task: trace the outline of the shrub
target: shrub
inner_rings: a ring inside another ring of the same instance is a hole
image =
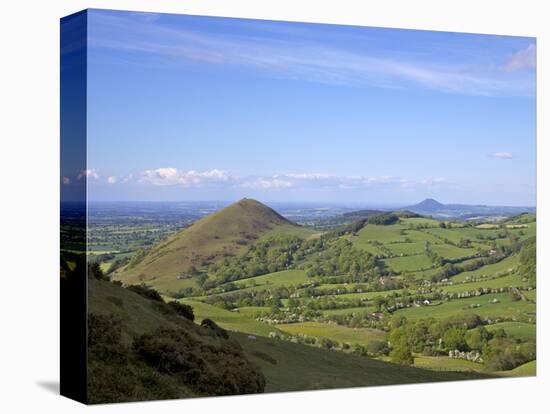
[[[210,330],[216,335],[225,339],[226,339],[230,338],[226,330],[218,326],[215,322],[208,318],[206,318],[201,322],[201,326],[206,328]]]
[[[88,265],[88,270],[89,274],[88,275],[95,278],[99,280],[109,281],[109,277],[105,275],[100,266],[99,262],[95,262]]]
[[[191,321],[194,321],[195,317],[193,309],[190,305],[180,303],[176,301],[172,301],[167,304],[179,315]]]
[[[411,350],[407,343],[403,341],[395,345],[391,351],[389,355],[392,362],[403,365],[412,365],[414,362],[414,358],[412,354]]]
[[[367,345],[367,350],[368,354],[373,355],[388,355],[389,351],[389,349],[388,345],[386,341],[372,340]]]
[[[447,349],[451,350],[468,351],[468,346],[465,337],[466,333],[466,329],[462,327],[451,327],[444,332],[443,337],[443,341]]]
[[[162,297],[157,291],[150,287],[144,284],[140,284],[142,285],[130,285],[126,287],[127,289],[144,297],[151,300],[164,303],[164,301]]]
[[[240,349],[234,347],[232,343],[227,341],[219,345],[206,345],[200,343],[185,331],[163,328],[151,334],[146,334],[139,337],[134,341],[134,348],[137,354],[148,364],[160,372],[176,376],[185,385],[201,393],[212,395],[221,395],[255,393],[263,392],[265,385],[265,378],[258,367],[247,360]]]
[[[368,218],[368,224],[383,225],[391,225],[396,223],[399,219],[399,218],[396,214],[390,213],[384,213],[382,214],[373,216]]]

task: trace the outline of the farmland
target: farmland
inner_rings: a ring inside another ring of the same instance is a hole
[[[329,349],[338,353],[417,367],[436,373],[442,371],[519,374],[529,370],[518,368],[533,359],[536,316],[535,290],[536,286],[531,249],[536,228],[535,216],[523,215],[500,222],[482,223],[433,219],[406,212],[388,213],[326,231],[295,225],[258,203],[246,200],[235,207],[229,207],[171,235],[113,273],[111,277],[126,284],[145,283],[162,293],[167,300],[175,300],[192,307],[198,320],[211,319],[225,329],[259,337],[256,343],[245,343],[253,348],[262,343],[260,337],[291,345]],[[506,348],[520,349],[512,361],[505,359]],[[178,251],[184,252],[185,257],[173,255]]]

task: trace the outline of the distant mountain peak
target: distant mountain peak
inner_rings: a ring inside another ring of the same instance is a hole
[[[429,204],[443,206],[444,204],[432,198],[427,198],[420,203],[418,204]]]
[[[436,200],[432,198],[426,198],[426,199],[415,205],[414,206],[415,208],[431,210],[432,209],[440,209],[445,207],[445,205]]]

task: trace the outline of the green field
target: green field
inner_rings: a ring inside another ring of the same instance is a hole
[[[343,343],[366,345],[373,340],[383,340],[386,336],[385,332],[379,330],[364,328],[350,328],[333,324],[314,322],[305,322],[303,323],[288,324],[276,325],[280,330],[294,335],[301,334],[314,337],[327,338]]]
[[[273,288],[284,286],[288,286],[301,284],[311,282],[311,279],[306,276],[306,272],[301,270],[287,270],[246,279],[235,281],[234,284],[238,286],[242,286],[251,287],[248,289],[256,290],[260,289]]]
[[[518,263],[519,256],[515,255],[506,258],[494,264],[487,265],[480,268],[476,270],[467,272],[463,272],[457,275],[452,278],[454,281],[459,282],[471,279],[482,277],[489,277],[501,274],[512,271],[517,267]]]
[[[524,282],[522,277],[516,274],[512,274],[506,276],[494,278],[476,282],[464,283],[457,283],[453,285],[447,286],[443,286],[441,289],[442,291],[447,293],[454,292],[462,292],[476,290],[482,288],[520,287],[526,285],[526,282]]]
[[[419,255],[399,257],[392,258],[384,260],[384,263],[391,269],[396,272],[411,271],[415,271],[429,268],[433,266],[432,260],[424,254],[419,254]]]
[[[487,325],[486,327],[490,332],[494,332],[498,329],[504,329],[507,335],[522,338],[530,338],[534,339],[536,336],[536,325],[532,324],[525,323],[519,322],[504,322],[491,325]]]
[[[431,247],[432,251],[445,258],[454,259],[472,256],[476,254],[476,249],[470,248],[461,248],[447,244],[438,244]]]
[[[527,316],[528,313],[534,313],[536,309],[535,305],[531,303],[523,301],[514,301],[509,293],[502,293],[500,294],[490,294],[464,299],[453,300],[439,304],[401,309],[395,312],[395,314],[404,316],[410,320],[414,320],[432,317],[436,319],[442,319],[461,314],[476,314],[482,317],[495,319]],[[498,303],[491,303],[493,299],[498,300]],[[468,307],[471,305],[479,305],[479,307]]]
[[[206,318],[212,319],[222,327],[229,330],[243,332],[249,334],[268,336],[270,332],[277,331],[275,327],[259,322],[252,318],[250,318],[250,314],[226,310],[201,302],[193,300],[182,300],[179,302],[191,305],[193,308],[197,321],[199,322]]]
[[[392,243],[386,245],[387,249],[391,251],[393,255],[403,255],[420,254],[424,252],[425,246],[425,242],[407,242],[405,243]]]
[[[361,248],[365,243],[375,241],[375,242],[384,243],[400,241],[404,241],[406,236],[400,232],[405,230],[407,226],[396,224],[391,226],[377,225],[367,225],[359,232],[357,236],[352,239],[352,241],[357,247]]]

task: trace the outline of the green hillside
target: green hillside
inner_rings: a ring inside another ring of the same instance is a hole
[[[320,234],[287,221],[273,210],[256,201],[245,199],[199,221],[157,245],[114,275],[126,285],[143,283],[161,292],[164,299],[193,307],[197,322],[212,320],[240,344],[247,359],[260,367],[266,379],[265,391],[282,391],[477,378],[493,375],[528,375],[530,364],[536,358],[535,247],[536,221],[530,216],[499,222],[484,223],[436,220],[404,214],[382,213]],[[143,311],[137,304],[131,308],[116,309],[117,293],[94,297],[98,313],[117,311],[136,336],[173,323],[173,319],[156,308]],[[123,289],[112,284],[109,289]]]
[[[202,219],[162,241],[149,250],[137,255],[128,265],[113,274],[113,279],[129,284],[146,283],[164,292],[177,291],[182,288],[196,286],[196,280],[193,276],[194,271],[200,271],[223,258],[234,256],[246,250],[247,247],[262,238],[278,234],[293,235],[306,238],[312,236],[314,232],[289,221],[270,208],[257,201],[250,199],[244,199]]]
[[[194,323],[174,313],[166,303],[149,299],[113,283],[91,278],[89,284],[90,345],[89,350],[89,398],[91,403],[100,403],[141,399],[176,398],[238,393],[290,391],[438,381],[484,378],[488,376],[475,373],[434,373],[427,370],[401,366],[357,355],[351,355],[260,336],[266,331],[252,329],[258,336],[233,332],[225,339],[210,329],[199,325],[200,321],[208,317],[226,328],[231,328],[230,312],[189,301],[197,317]],[[181,362],[178,355],[195,362],[200,371],[189,371],[190,367],[177,365]],[[266,330],[276,331],[278,329],[266,326]]]
[[[320,347],[327,343],[336,352],[347,353],[351,350],[388,360],[390,338],[400,325],[412,330],[419,329],[406,346],[412,357],[404,360],[417,366],[436,371],[510,372],[512,368],[534,357],[536,308],[533,298],[536,285],[533,273],[533,238],[528,237],[536,232],[536,221],[523,219],[520,227],[511,226],[509,221],[484,225],[460,222],[444,222],[418,217],[401,217],[391,220],[379,220],[374,217],[322,234],[319,238],[287,243],[287,270],[246,275],[245,268],[256,257],[248,253],[239,254],[236,259],[217,265],[216,272],[220,274],[231,268],[229,275],[236,275],[238,279],[198,291],[182,301],[203,303],[198,306],[219,311],[219,323],[230,330],[266,336],[266,332],[275,332],[286,341]],[[487,364],[447,356],[457,348],[464,352],[485,353],[488,359]],[[280,259],[281,249],[281,241],[260,247],[268,252],[261,258],[268,263]],[[459,332],[460,340],[444,342],[444,337],[465,324],[472,329]],[[485,329],[481,343],[470,338],[480,326]],[[522,350],[511,360],[503,354],[514,347]]]
[[[238,343],[219,334],[215,329],[200,326],[181,316],[163,301],[148,299],[118,285],[90,277],[89,281],[88,346],[88,402],[99,403],[162,399],[228,394],[241,394],[264,392],[265,378],[258,366],[245,355]]]

